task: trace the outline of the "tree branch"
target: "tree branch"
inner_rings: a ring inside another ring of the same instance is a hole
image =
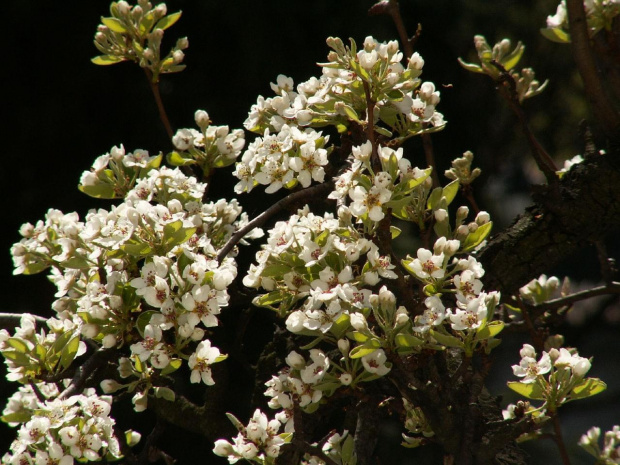
[[[0,313],[0,328],[15,328],[20,326],[20,322],[24,314],[20,313]],[[47,322],[47,319],[43,317],[35,315],[31,315],[37,323],[44,324]]]
[[[598,71],[596,61],[590,45],[590,41],[584,7],[583,0],[567,0],[566,4],[569,21],[569,28],[571,39],[571,48],[574,59],[584,84],[584,90],[590,102],[595,117],[612,147],[620,145],[620,114],[614,106],[605,89],[605,85]]]
[[[304,189],[290,194],[286,197],[278,201],[235,233],[218,253],[217,259],[220,263],[240,240],[253,229],[259,227],[273,216],[296,202],[310,199],[314,197],[319,197],[334,189],[334,181],[332,180],[327,182]]]

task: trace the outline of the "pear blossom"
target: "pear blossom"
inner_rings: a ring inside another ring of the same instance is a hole
[[[211,370],[210,365],[216,362],[220,355],[220,350],[216,347],[212,347],[210,342],[207,338],[199,344],[194,353],[190,356],[188,364],[189,368],[192,370],[190,380],[193,383],[203,382],[207,385],[211,385],[215,384],[211,374]]]
[[[384,376],[389,372],[391,368],[385,365],[387,358],[383,349],[378,349],[370,354],[366,355],[361,358],[362,363],[367,372],[380,376]]]
[[[445,274],[444,264],[444,254],[435,255],[430,251],[421,247],[417,252],[417,258],[412,261],[410,265],[411,268],[417,277],[424,280],[432,278],[439,279],[443,278]]]

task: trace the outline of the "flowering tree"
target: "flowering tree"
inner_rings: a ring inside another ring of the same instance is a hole
[[[566,0],[548,20],[543,34],[552,40],[571,43],[604,149],[592,146],[559,169],[531,131],[522,102],[544,91],[531,69],[518,67],[525,48],[506,39],[491,47],[483,36],[474,37],[477,63],[460,62],[466,70],[487,75],[515,113],[546,184],[540,187],[536,203],[508,230],[494,233],[490,215],[477,207],[472,184],[480,174],[471,151],[454,160],[442,179],[438,172],[430,138],[446,126],[437,85],[423,79],[424,58],[414,49],[421,30],[409,38],[395,0],[377,2],[369,12],[391,16],[402,42],[327,38],[328,54],[319,75],[295,85],[293,79],[280,74],[271,85],[272,97],[259,96],[241,130],[215,125],[206,110],[195,110],[195,128],[172,129],[159,92],[160,75],[183,71],[188,39],[179,38],[168,52],[161,41],[182,14],[143,0],[134,5],[114,1],[96,32],[97,66],[132,61],[144,70],[173,150],[156,154],[119,145],[98,157],[80,179],[79,190],[92,198],[112,200],[109,207],[91,210],[84,218],[50,209],[44,220],[21,227],[22,240],[12,247],[16,275],[46,272],[57,288],[53,317],[2,315],[0,349],[8,367],[7,379],[20,385],[5,407],[1,418],[18,432],[2,463],[67,463],[92,461],[169,462],[162,434],[165,423],[189,430],[212,442],[213,453],[233,463],[242,460],[265,464],[374,464],[381,423],[396,419],[403,429],[397,435],[405,448],[436,447],[447,464],[527,463],[516,442],[552,435],[563,463],[570,463],[558,416],[561,405],[602,393],[606,382],[588,375],[592,361],[568,346],[556,329],[574,302],[620,290],[601,241],[619,226],[617,151],[620,138],[617,74],[617,2]],[[254,365],[242,367],[253,379],[255,413],[239,419],[225,410],[235,402],[227,396],[238,379],[229,366],[241,365],[240,350],[251,310],[275,320],[275,331],[256,351]],[[541,273],[590,241],[599,244],[604,285],[573,293],[567,283]],[[485,385],[498,344],[520,333],[528,334],[507,384],[522,400],[505,405]],[[237,199],[223,200],[212,187],[216,173],[234,180],[236,194],[288,192],[251,220]],[[580,444],[601,463],[619,463],[620,437],[617,426],[603,435],[596,426],[584,434]],[[135,412],[153,411],[158,421],[148,432],[119,426],[130,404]],[[405,143],[421,138],[427,164],[415,167]]]

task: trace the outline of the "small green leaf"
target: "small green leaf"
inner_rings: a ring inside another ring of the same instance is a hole
[[[172,26],[173,25],[180,19],[182,12],[180,11],[166,16],[160,19],[157,23],[155,27],[155,29],[160,29],[165,30]]]
[[[490,233],[492,228],[492,222],[488,222],[478,227],[478,229],[472,233],[468,235],[462,245],[462,252],[468,252],[474,249],[481,243],[483,242]]]
[[[454,180],[447,185],[443,188],[442,197],[445,197],[448,205],[453,201],[455,197],[458,192],[459,187],[459,183],[458,180]]]
[[[21,409],[21,410],[5,415],[1,416],[0,419],[2,421],[5,423],[24,423],[29,421],[32,417],[33,411],[29,409]]]
[[[109,17],[101,17],[101,22],[111,30],[111,31],[119,33],[125,33],[129,32],[127,28],[123,25],[121,21],[115,18]]]
[[[563,44],[570,43],[571,39],[569,34],[564,31],[560,28],[542,28],[540,31],[543,36],[548,39],[554,42]]]
[[[79,348],[80,338],[79,336],[76,336],[71,339],[67,345],[65,345],[61,352],[60,361],[60,366],[66,370],[71,364],[75,358]]]
[[[393,133],[387,129],[380,126],[374,126],[374,128],[375,132],[386,137],[391,138],[393,135]]]
[[[82,185],[79,185],[78,188],[80,191],[90,196],[95,198],[108,199],[114,199],[116,196],[113,185],[106,183],[98,183],[98,184],[86,186]]]
[[[476,335],[476,339],[481,340],[488,339],[495,336],[501,332],[504,327],[504,323],[501,321],[493,321],[490,322],[479,330]]]
[[[398,237],[402,232],[403,231],[399,228],[395,226],[390,226],[391,238],[394,239]]]
[[[430,332],[433,338],[438,342],[443,345],[447,347],[460,348],[464,348],[463,342],[458,338],[435,330],[431,330]]]
[[[510,389],[527,398],[535,400],[543,400],[544,398],[543,392],[541,386],[537,383],[510,382],[506,383]]]
[[[404,333],[400,333],[395,336],[395,342],[398,348],[407,348],[416,347],[424,344],[424,341],[420,339],[409,334]]]
[[[514,50],[508,55],[501,60],[501,63],[507,71],[508,71],[516,66],[520,60],[523,54],[525,48],[521,42],[518,43]]]
[[[347,337],[357,342],[363,343],[369,340],[371,336],[369,336],[357,331],[353,331],[348,333],[347,332]]]
[[[231,422],[237,429],[237,430],[241,432],[245,431],[245,427],[234,415],[230,413],[226,413],[226,415]]]
[[[166,367],[161,371],[161,376],[165,376],[179,369],[182,364],[182,360],[180,359],[172,359]]]
[[[24,354],[29,353],[30,351],[26,342],[19,338],[13,337],[10,338],[6,340],[6,342],[9,346],[20,352]]]
[[[465,69],[471,72],[480,73],[484,74],[484,73],[483,69],[479,66],[474,64],[472,64],[465,62],[460,58],[458,58],[458,61],[461,66]]]
[[[380,341],[373,338],[364,343],[363,345],[357,346],[351,350],[349,356],[353,359],[360,358],[370,354],[376,351],[380,346]]]
[[[198,163],[197,161],[175,151],[174,151],[166,155],[167,162],[174,166],[184,166]]]
[[[606,383],[597,378],[587,378],[573,388],[571,392],[571,399],[580,399],[590,397],[595,395],[604,391],[607,387]]]
[[[281,291],[272,291],[272,292],[257,297],[253,299],[253,304],[260,307],[273,308],[272,306],[282,301],[283,299],[283,295]]]
[[[436,187],[431,193],[427,201],[427,209],[431,209],[432,210],[436,209],[440,201],[443,196],[443,189],[440,187]]]
[[[112,65],[118,63],[125,61],[125,58],[115,56],[111,55],[102,55],[91,58],[91,62],[97,65],[104,66]]]
[[[172,389],[165,387],[155,387],[154,390],[155,396],[158,398],[162,398],[168,401],[173,402],[174,402],[176,397],[174,392]]]

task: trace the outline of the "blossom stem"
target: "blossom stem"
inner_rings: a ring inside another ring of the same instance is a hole
[[[363,80],[363,84],[366,98],[367,110],[367,136],[372,146],[371,161],[372,169],[375,171],[381,171],[380,164],[378,157],[378,150],[374,130],[374,107],[375,103],[372,98],[369,83]]]
[[[295,192],[280,200],[237,231],[222,248],[218,254],[217,259],[220,263],[239,241],[247,234],[255,228],[260,226],[266,222],[269,218],[293,204],[300,201],[311,199],[319,199],[325,194],[334,189],[334,180],[330,181],[320,184]]]
[[[159,112],[159,117],[163,124],[169,139],[171,140],[173,136],[173,131],[171,126],[164,106],[161,97],[159,87],[159,81],[153,81],[153,75],[151,71],[146,68],[143,68],[147,77],[152,92]]]

